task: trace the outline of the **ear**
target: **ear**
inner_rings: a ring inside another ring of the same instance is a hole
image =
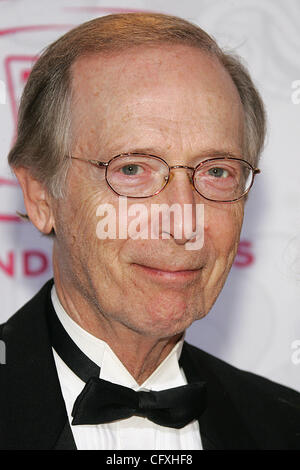
[[[19,167],[14,169],[14,171],[22,189],[23,193],[24,201],[27,213],[30,220],[41,233],[49,234],[54,227],[54,221],[51,203],[51,199],[47,190],[43,184],[38,181],[32,176],[27,168]]]

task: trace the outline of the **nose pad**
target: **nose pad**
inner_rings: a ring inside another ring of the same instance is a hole
[[[168,179],[168,177],[165,177],[166,181],[168,181],[170,183],[172,180],[174,176],[173,172],[171,172]]]
[[[192,184],[193,189],[196,189],[194,187],[192,175],[189,171],[188,175],[191,186]]]

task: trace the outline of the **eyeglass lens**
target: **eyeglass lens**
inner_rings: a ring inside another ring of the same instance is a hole
[[[157,193],[162,190],[167,183],[169,176],[169,167],[162,159],[152,156],[140,154],[118,156],[111,161],[107,169],[106,179],[108,183],[115,192],[122,196],[135,197],[148,197]],[[209,199],[217,201],[230,201],[240,198],[250,188],[253,177],[253,173],[251,167],[244,161],[227,158],[225,159],[214,159],[208,160],[198,166],[194,174],[194,185],[196,190],[203,196]]]

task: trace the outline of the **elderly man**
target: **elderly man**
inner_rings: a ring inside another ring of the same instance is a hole
[[[9,161],[22,187],[28,217],[41,233],[52,236],[54,281],[49,281],[34,298],[1,327],[1,338],[6,343],[7,363],[1,367],[1,449],[300,449],[300,402],[298,393],[260,377],[237,369],[184,342],[184,331],[195,321],[208,313],[223,286],[237,251],[245,201],[256,174],[258,158],[264,142],[265,124],[263,105],[248,73],[236,58],[222,52],[214,41],[198,27],[178,18],[153,14],[128,14],[97,18],[72,30],[47,48],[34,66],[23,93],[19,117],[18,137],[9,155]],[[149,230],[153,204],[169,208],[170,224],[165,226],[160,216]],[[128,228],[136,209],[136,203],[143,215],[139,220],[133,237]],[[114,230],[101,230],[103,218]]]

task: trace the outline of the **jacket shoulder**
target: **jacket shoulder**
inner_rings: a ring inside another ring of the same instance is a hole
[[[38,316],[41,317],[44,312],[46,303],[47,304],[53,283],[53,279],[50,279],[40,290],[17,311],[5,322],[0,325],[0,338],[4,340],[9,339],[11,332],[22,332],[23,325],[27,329],[28,322]]]
[[[50,279],[33,298],[4,323],[0,326],[1,338],[5,345],[6,351],[6,363],[0,367],[0,449],[10,450],[45,449],[52,449],[66,422],[66,412],[53,356],[47,321],[47,313],[51,300],[51,288],[54,282]]]
[[[257,388],[257,390],[265,391],[270,393],[281,390],[298,398],[300,397],[300,393],[286,386],[273,381],[257,374],[239,368],[226,362],[223,360],[188,343],[184,343],[189,351],[199,363],[205,362],[212,369],[217,373],[220,379],[226,381],[234,379],[238,380],[241,386],[243,382],[246,386],[252,386]]]
[[[238,413],[251,433],[259,441],[264,442],[272,448],[275,443],[286,442],[286,448],[300,450],[300,392],[251,372],[240,369],[192,345],[185,343],[186,348],[200,374],[204,371],[209,371],[207,376],[215,381],[220,390]]]

